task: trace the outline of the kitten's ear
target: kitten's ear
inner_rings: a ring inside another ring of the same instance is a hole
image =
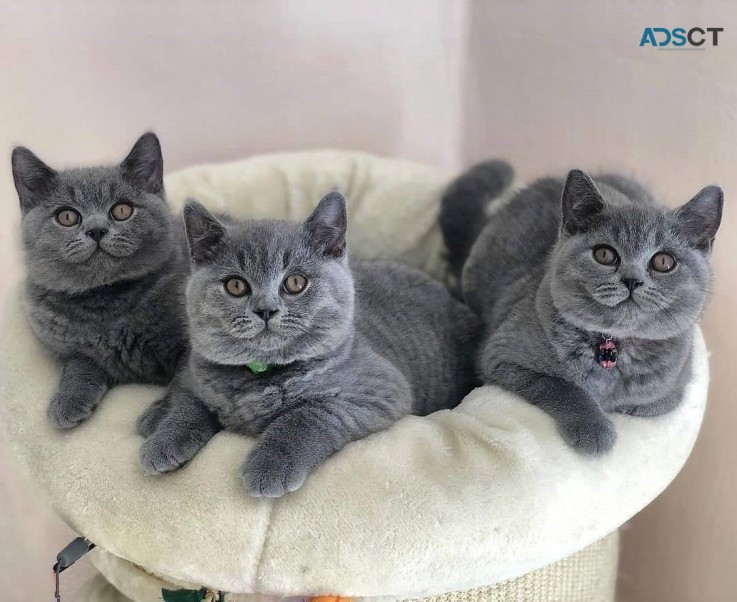
[[[674,212],[678,221],[680,229],[691,241],[696,247],[706,252],[710,252],[713,244],[714,239],[721,222],[723,203],[723,190],[717,186],[706,186],[692,199]]]
[[[562,195],[562,226],[569,233],[573,234],[584,229],[591,218],[602,211],[605,205],[604,200],[591,178],[583,171],[574,169],[569,172]]]
[[[304,223],[304,229],[311,241],[324,255],[339,258],[345,256],[346,244],[347,216],[345,199],[341,193],[334,191],[324,197],[313,212]]]
[[[163,158],[159,140],[154,133],[148,132],[141,136],[137,141],[127,156],[120,165],[120,169],[124,177],[140,188],[149,193],[161,196],[164,190],[163,181]]]
[[[192,260],[196,264],[202,263],[212,260],[217,254],[218,248],[226,233],[225,228],[205,207],[195,200],[188,199],[183,211],[184,222],[188,244]]]
[[[58,176],[57,172],[48,166],[31,151],[24,147],[17,147],[13,150],[11,161],[13,178],[20,202],[22,212],[24,213],[31,209],[38,201],[42,195],[50,190],[56,185]]]

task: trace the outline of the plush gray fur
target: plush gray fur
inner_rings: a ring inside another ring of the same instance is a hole
[[[22,146],[12,151],[12,169],[22,213],[22,234],[27,275],[26,290],[27,313],[34,333],[61,364],[61,382],[48,407],[49,420],[58,428],[71,428],[90,416],[108,389],[116,383],[139,382],[168,383],[186,347],[186,319],[183,297],[189,262],[182,223],[174,224],[164,196],[162,155],[157,137],[149,132],[140,138],[120,166],[55,171]],[[110,214],[112,206],[123,201],[133,206],[133,212],[125,221],[116,221]],[[81,217],[76,225],[64,226],[56,218],[62,208],[73,208]]]
[[[487,204],[498,198],[514,181],[514,169],[507,163],[500,160],[494,160],[474,167],[465,177],[456,179],[449,186],[445,196],[453,199],[453,203],[442,203],[439,221],[448,251],[448,262],[453,272],[459,275],[472,247],[486,223],[485,211]]]
[[[706,299],[710,281],[710,251],[720,222],[723,199],[722,191],[714,185],[703,189],[689,203],[674,211],[661,207],[640,184],[617,175],[601,175],[593,180],[576,169],[566,179],[543,179],[534,183],[496,211],[473,246],[462,273],[463,297],[483,319],[487,331],[477,362],[484,381],[512,390],[552,414],[564,439],[581,453],[596,454],[610,450],[617,436],[607,413],[615,412],[649,417],[665,413],[678,406],[690,374],[690,357],[694,329]],[[460,204],[455,192],[472,190],[477,204],[484,204],[478,183],[485,169],[497,170],[495,163],[479,166],[459,178],[476,180],[452,187],[444,199],[447,211]],[[615,368],[602,368],[595,359],[596,350],[607,335],[617,343],[619,355]],[[676,267],[669,273],[656,272],[650,265],[651,257],[664,250],[676,258]],[[608,267],[595,261],[593,251],[599,245],[608,245],[618,252],[621,261]],[[462,203],[468,207],[475,200],[466,198]]]
[[[150,474],[174,470],[192,457],[220,427],[260,438],[243,465],[242,476],[246,488],[252,495],[276,497],[297,489],[316,466],[350,442],[387,428],[407,413],[425,414],[456,405],[474,385],[472,339],[481,328],[471,311],[451,297],[446,288],[417,270],[386,262],[348,264],[345,243],[347,221],[344,198],[336,191],[325,197],[304,224],[282,221],[219,222],[195,201],[185,207],[185,222],[195,267],[187,288],[187,304],[193,348],[188,371],[181,379],[186,393],[168,405],[155,406],[144,420],[150,436],[142,446],[142,464]],[[310,284],[302,293],[289,296],[281,286],[286,275],[297,273],[306,276]],[[247,280],[251,291],[243,297],[232,297],[223,284],[234,275]],[[275,366],[269,371],[257,375],[244,365],[254,359]]]

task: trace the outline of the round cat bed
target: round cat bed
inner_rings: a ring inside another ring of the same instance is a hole
[[[702,336],[696,336],[693,377],[683,404],[671,414],[654,419],[614,416],[619,438],[612,452],[600,458],[581,457],[561,440],[549,415],[512,394],[491,386],[474,390],[458,408],[424,417],[406,417],[387,431],[349,445],[312,474],[301,489],[278,500],[248,498],[241,486],[238,469],[253,442],[226,432],[217,436],[184,469],[162,476],[147,476],[137,462],[141,439],[135,433],[135,419],[161,391],[153,386],[124,386],[110,392],[93,418],[72,431],[57,432],[48,424],[44,409],[60,375],[27,329],[19,286],[6,305],[0,349],[0,407],[13,449],[58,513],[76,530],[101,548],[93,559],[109,582],[122,584],[119,599],[97,581],[98,600],[155,600],[153,583],[193,584],[236,594],[379,596],[430,596],[458,590],[492,591],[496,587],[519,587],[518,578],[554,581],[566,565],[574,576],[570,591],[588,592],[582,585],[593,569],[574,560],[597,549],[598,581],[611,577],[616,561],[616,536],[606,537],[656,497],[678,473],[694,444],[705,407],[709,368]],[[349,200],[349,248],[352,256],[397,258],[443,279],[446,275],[442,241],[436,225],[439,199],[449,175],[431,167],[348,152],[307,152],[251,158],[243,162],[192,168],[167,177],[166,187],[175,210],[191,195],[215,210],[226,210],[238,216],[304,218],[323,194],[337,186]],[[586,597],[551,593],[551,599],[581,600],[610,599],[609,594]]]

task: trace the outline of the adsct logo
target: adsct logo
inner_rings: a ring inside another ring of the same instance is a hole
[[[688,29],[679,27],[671,29],[659,27],[646,27],[643,32],[640,43],[640,47],[647,46],[655,47],[659,50],[705,50],[706,46],[718,47],[719,35],[725,29],[721,27],[709,27],[705,28],[695,27]]]

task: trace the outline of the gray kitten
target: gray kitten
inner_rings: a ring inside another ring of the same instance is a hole
[[[710,250],[721,219],[723,193],[717,186],[706,187],[687,204],[673,211],[658,205],[642,185],[617,175],[603,175],[592,180],[586,173],[574,169],[565,181],[547,178],[535,182],[495,212],[471,249],[461,276],[464,300],[483,318],[487,332],[477,360],[484,381],[514,391],[552,415],[563,438],[580,453],[597,454],[611,449],[617,437],[608,411],[641,416],[655,416],[671,411],[680,403],[689,375],[694,328],[703,308],[710,283]],[[496,163],[483,164],[462,175],[443,200],[447,212],[455,206],[473,207],[472,199],[457,197],[473,190],[477,207],[465,217],[471,222],[484,219],[483,181],[495,180],[486,171],[499,169]]]
[[[305,223],[269,220],[222,223],[194,201],[185,206],[185,221],[194,267],[187,289],[187,304],[192,342],[189,372],[181,378],[188,393],[176,397],[166,412],[153,408],[158,426],[142,446],[141,461],[150,474],[174,470],[190,459],[220,427],[259,438],[241,470],[246,489],[255,496],[277,497],[298,488],[315,467],[350,442],[387,428],[405,414],[423,414],[455,406],[474,385],[472,341],[480,326],[470,310],[452,298],[446,288],[415,269],[385,262],[348,264],[346,246],[347,219],[344,198],[335,191],[324,198]]]
[[[49,419],[56,428],[72,428],[90,416],[112,384],[132,382],[168,383],[187,346],[186,319],[183,300],[185,279],[189,268],[183,226],[176,227],[164,197],[162,156],[159,141],[153,133],[142,135],[120,166],[54,171],[26,148],[18,147],[12,153],[12,170],[22,213],[22,234],[27,275],[26,288],[27,313],[35,335],[61,364],[61,382],[48,407]]]

